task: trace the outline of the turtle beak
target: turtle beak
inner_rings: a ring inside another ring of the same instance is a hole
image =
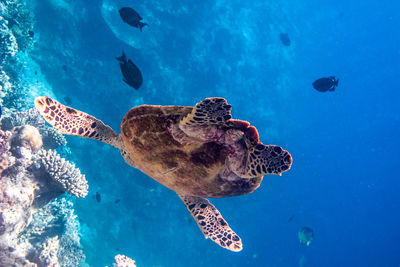
[[[38,111],[42,111],[44,109],[45,101],[46,97],[44,96],[39,96],[41,97],[36,97],[34,102],[35,106]]]

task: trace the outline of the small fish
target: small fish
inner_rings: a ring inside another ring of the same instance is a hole
[[[304,227],[298,232],[298,236],[301,244],[307,244],[305,245],[309,246],[314,238],[314,233],[312,229],[308,227]]]
[[[96,198],[97,202],[99,202],[100,204],[101,200],[101,196],[99,192],[96,192]]]
[[[2,110],[0,105],[0,119],[2,115]]]
[[[120,202],[120,199],[117,199],[117,201],[116,199],[114,203],[117,204]]]
[[[28,34],[32,39],[34,36],[34,31],[30,30],[28,30]]]
[[[288,46],[290,46],[291,42],[289,37],[288,34],[289,33],[280,33],[280,39],[283,45]]]
[[[295,215],[293,215],[289,217],[288,222],[290,222],[294,219]]]
[[[119,8],[119,12],[120,16],[124,22],[132,26],[140,29],[141,32],[142,30],[142,28],[148,24],[141,22],[141,21],[143,18],[133,9],[129,7],[124,7],[120,9]]]
[[[329,76],[331,77],[324,78],[320,78],[313,82],[312,84],[314,88],[318,91],[322,92],[331,91],[335,91],[335,89],[338,85],[339,80],[334,77],[335,76]]]
[[[142,74],[138,67],[129,59],[127,59],[127,58],[124,51],[122,55],[123,56],[115,58],[119,61],[121,70],[123,77],[123,81],[129,85],[130,86],[136,89],[139,89],[143,82],[143,79]]]

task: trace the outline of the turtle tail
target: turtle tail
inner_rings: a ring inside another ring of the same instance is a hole
[[[106,125],[100,120],[79,110],[63,105],[55,100],[45,96],[35,98],[35,107],[48,123],[58,130],[62,134],[72,135],[98,140],[120,149],[123,149],[123,143],[121,137],[110,127]]]

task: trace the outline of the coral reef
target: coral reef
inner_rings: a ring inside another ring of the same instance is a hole
[[[88,187],[85,178],[75,166],[59,156],[56,152],[41,149],[42,145],[42,138],[38,129],[31,125],[16,126],[10,131],[0,131],[0,161],[1,165],[0,188],[0,266],[77,266],[85,258],[80,246],[80,239],[78,233],[79,225],[73,212],[73,204],[64,198],[52,200],[67,191],[71,194],[82,197],[86,195]],[[77,181],[77,185],[72,184]]]
[[[54,236],[56,237],[50,238],[45,242],[38,248],[36,257],[35,262],[37,262],[39,267],[45,267],[49,266],[54,267],[60,267],[57,256],[60,244],[59,241],[58,236]]]
[[[6,21],[3,16],[0,16],[0,65],[3,66],[6,62],[8,58],[13,57],[15,56],[18,50],[18,46],[17,41],[15,37],[9,29]],[[1,8],[1,3],[0,6]]]
[[[11,165],[11,154],[9,151],[10,147],[9,144],[9,140],[11,137],[11,132],[5,132],[0,130],[0,174]]]
[[[8,0],[0,3],[0,13],[3,19],[5,24],[16,40],[18,51],[25,51],[31,47],[32,47],[34,34],[33,29],[33,23],[34,21],[33,16],[29,10],[26,6],[24,1],[16,0]]]
[[[2,130],[10,130],[18,126],[31,125],[37,128],[42,136],[43,142],[43,147],[46,149],[55,149],[61,146],[66,146],[67,142],[64,136],[55,129],[45,124],[45,121],[35,108],[28,109],[30,110],[11,113],[6,113],[3,117],[0,122]]]
[[[136,267],[135,261],[128,257],[127,256],[118,254],[118,255],[115,256],[115,264],[114,262],[113,267]]]
[[[33,47],[34,39],[34,33],[33,29],[34,25],[34,19],[24,0],[5,0],[0,2],[0,93],[0,104],[3,102],[7,102],[9,108],[18,109],[24,106],[26,99],[24,92],[30,87],[23,86],[24,77],[23,76],[24,61],[19,58],[23,53],[28,51]]]
[[[88,192],[88,184],[84,174],[83,176],[79,169],[69,162],[62,158],[53,150],[42,150],[37,154],[39,158],[38,162],[54,180],[58,182],[62,190],[67,192],[72,195],[79,197],[85,197]]]
[[[21,243],[29,241],[34,247],[40,247],[43,240],[48,240],[56,237],[59,241],[59,247],[56,254],[58,263],[62,266],[79,266],[79,264],[85,257],[80,246],[80,240],[78,232],[80,227],[77,217],[74,213],[73,203],[66,198],[59,198],[54,200],[53,200],[35,213],[33,217],[32,221],[19,237]],[[27,257],[33,262],[37,262],[40,265],[42,261],[38,257],[38,248]]]

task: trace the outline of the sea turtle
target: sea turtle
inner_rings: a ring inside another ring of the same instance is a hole
[[[123,118],[120,126],[121,134],[117,133],[101,121],[85,113],[63,105],[48,97],[44,96],[35,98],[35,106],[42,116],[54,127],[64,134],[73,135],[99,140],[119,149],[126,162],[178,194],[195,220],[205,236],[223,247],[232,251],[242,251],[242,242],[238,235],[232,230],[216,208],[205,197],[215,198],[247,194],[253,192],[260,184],[265,174],[280,174],[290,168],[292,161],[291,155],[280,147],[273,145],[265,145],[259,142],[257,130],[247,122],[232,119],[231,107],[224,98],[217,97],[204,99],[193,107],[142,105],[131,109]]]

